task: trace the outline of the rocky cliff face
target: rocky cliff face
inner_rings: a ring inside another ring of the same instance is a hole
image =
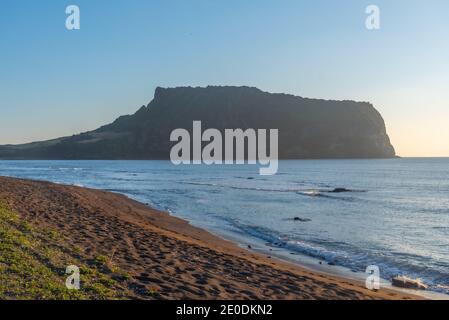
[[[190,131],[194,120],[202,120],[203,129],[212,128],[222,130],[229,128],[279,129],[279,158],[284,159],[325,158],[386,158],[395,156],[395,151],[389,140],[382,117],[372,105],[365,102],[343,101],[332,101],[303,98],[291,95],[266,93],[256,88],[244,87],[214,87],[200,88],[183,87],[179,88],[157,88],[153,100],[147,105],[138,110],[134,115],[122,116],[112,123],[90,132],[43,142],[20,145],[0,147],[0,158],[5,159],[168,159],[171,145],[169,139],[172,129],[184,128]]]

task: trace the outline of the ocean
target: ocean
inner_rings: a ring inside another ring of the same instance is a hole
[[[0,161],[0,175],[50,181],[118,192],[156,208],[167,211],[213,233],[246,245],[250,244],[253,249],[282,256],[300,263],[315,264],[362,274],[370,264],[378,266],[383,280],[398,275],[406,275],[413,278],[420,278],[434,291],[449,294],[449,158],[398,158],[374,160],[302,160],[280,161],[278,174],[271,176],[260,176],[257,165],[186,165],[176,166],[168,161]]]

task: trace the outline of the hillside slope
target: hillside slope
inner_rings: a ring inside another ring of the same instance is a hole
[[[284,159],[323,158],[386,158],[396,156],[387,134],[383,118],[371,104],[363,102],[309,99],[285,94],[273,94],[249,87],[210,87],[202,88],[181,87],[177,88],[157,88],[153,100],[134,114],[120,117],[115,121],[96,130],[72,136],[41,142],[19,145],[0,146],[0,159],[168,159],[171,145],[169,138],[172,129],[183,128],[191,131],[193,120],[202,120],[203,129],[216,128],[222,130],[229,128],[279,129],[279,158]]]

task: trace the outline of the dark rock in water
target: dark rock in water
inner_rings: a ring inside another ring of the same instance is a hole
[[[347,192],[351,192],[352,190],[344,188],[335,188],[331,191],[329,192],[334,193],[340,193]]]
[[[319,261],[319,264],[322,265],[322,261]]]
[[[368,102],[343,101],[312,99],[286,94],[271,94],[252,87],[210,86],[203,88],[197,87],[159,88],[155,90],[154,99],[146,106],[142,106],[135,114],[122,116],[112,123],[91,131],[41,142],[18,145],[8,145],[0,146],[0,159],[50,159],[69,160],[104,159],[119,160],[169,159],[171,147],[175,144],[168,139],[174,129],[183,128],[191,132],[193,120],[202,121],[202,129],[215,128],[223,133],[225,129],[268,129],[275,128],[279,130],[279,159],[354,158],[391,158],[395,156],[395,151],[387,134],[384,120],[378,111]]]
[[[249,248],[247,249],[252,249],[252,246],[250,245],[246,246]]]
[[[286,244],[287,243],[281,241],[279,242],[274,242],[271,244],[272,246],[281,247],[285,246]]]
[[[302,222],[307,222],[311,221],[311,219],[296,217],[292,220]]]
[[[392,279],[392,285],[394,286],[408,289],[425,290],[429,287],[425,284],[419,279],[412,279],[405,276],[397,276]]]

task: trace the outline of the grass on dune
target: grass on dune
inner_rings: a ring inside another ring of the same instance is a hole
[[[11,210],[5,202],[0,200],[0,299],[48,299],[52,300],[81,299],[123,299],[127,297],[127,291],[126,286],[122,286],[121,282],[127,279],[118,268],[110,268],[103,264],[94,263],[88,264],[82,256],[82,250],[70,244],[55,230],[46,230],[22,219],[19,214]],[[80,277],[81,283],[80,290],[68,290],[65,284],[67,276],[66,267],[70,265],[77,265],[80,269]]]

